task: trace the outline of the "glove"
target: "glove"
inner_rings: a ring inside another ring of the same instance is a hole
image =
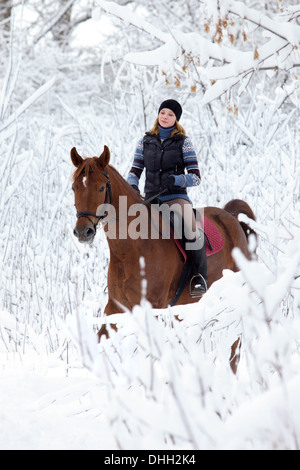
[[[172,190],[176,186],[175,183],[175,176],[173,175],[169,175],[165,182],[163,186],[163,189]]]

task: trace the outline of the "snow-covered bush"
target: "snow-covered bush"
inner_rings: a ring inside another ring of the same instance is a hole
[[[224,272],[224,277],[213,285],[203,299],[195,304],[154,311],[145,299],[131,312],[109,318],[118,325],[118,332],[111,331],[109,340],[103,341],[97,349],[96,341],[80,315],[76,320],[76,325],[71,326],[81,351],[84,364],[105,384],[110,404],[107,412],[118,446],[123,449],[134,448],[243,449],[297,449],[300,435],[298,397],[300,383],[299,370],[299,340],[300,332],[299,309],[299,279],[300,251],[298,229],[289,242],[283,255],[278,257],[275,275],[259,261],[247,261],[239,251],[234,254],[241,268],[241,273]],[[232,373],[229,362],[231,346],[238,337],[241,341],[239,368],[236,377]],[[178,315],[181,321],[175,320]]]

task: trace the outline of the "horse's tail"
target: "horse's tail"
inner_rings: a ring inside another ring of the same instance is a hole
[[[239,214],[244,214],[249,218],[255,221],[257,219],[256,218],[253,211],[250,207],[245,201],[238,199],[234,199],[230,201],[223,208],[237,219]],[[248,240],[250,235],[253,234],[257,239],[257,234],[252,228],[251,229],[247,223],[240,221],[240,224]]]

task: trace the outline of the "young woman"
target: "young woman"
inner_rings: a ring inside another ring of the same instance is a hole
[[[197,228],[195,217],[190,199],[188,197],[186,188],[199,185],[201,180],[197,158],[190,138],[186,136],[185,130],[179,123],[182,112],[182,107],[176,100],[170,99],[161,103],[154,126],[138,143],[131,168],[127,180],[137,191],[139,180],[144,169],[146,170],[145,187],[145,200],[158,196],[159,203],[166,203],[183,218],[184,233],[186,242],[186,251],[192,263],[194,275],[191,291],[193,296],[201,296],[207,289],[207,272],[204,237],[202,233]]]

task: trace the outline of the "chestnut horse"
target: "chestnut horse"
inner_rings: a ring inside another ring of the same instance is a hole
[[[130,310],[141,301],[141,276],[140,261],[141,255],[145,260],[145,277],[147,281],[147,298],[154,308],[166,308],[174,297],[183,270],[184,262],[182,255],[175,244],[172,238],[152,237],[136,237],[124,236],[124,224],[130,225],[136,219],[135,214],[130,216],[130,211],[124,211],[122,204],[122,197],[126,196],[127,208],[133,206],[138,207],[142,205],[143,199],[109,163],[110,153],[108,147],[104,145],[104,150],[100,157],[87,158],[83,159],[77,152],[75,147],[71,151],[71,159],[76,169],[73,176],[73,188],[75,195],[75,205],[77,212],[77,221],[74,230],[74,234],[80,242],[92,243],[96,232],[96,226],[100,220],[103,224],[110,251],[110,261],[108,271],[108,300],[104,313],[108,315],[121,312],[121,305]],[[239,247],[243,254],[250,259],[247,240],[247,228],[241,226],[237,218],[238,212],[243,212],[250,218],[255,219],[254,214],[246,202],[238,200],[233,200],[225,206],[226,210],[214,207],[206,207],[204,211],[205,215],[218,229],[222,237],[223,248],[217,253],[207,257],[208,279],[209,285],[221,278],[223,269],[238,270],[231,253],[234,247]],[[190,296],[188,284],[178,300],[177,304],[186,304],[200,300]],[[114,236],[108,236],[109,227],[113,222],[115,226]],[[99,337],[103,334],[108,335],[104,324],[98,333]],[[145,213],[150,222],[147,227],[151,226],[149,209]],[[108,208],[114,207],[113,215]]]

